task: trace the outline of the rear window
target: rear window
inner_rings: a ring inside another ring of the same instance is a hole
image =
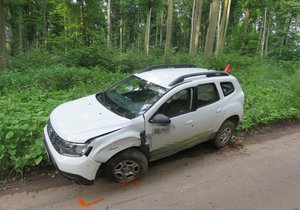
[[[199,85],[197,88],[197,108],[213,103],[219,100],[219,97],[218,92],[215,85],[216,84],[211,83],[207,84]]]
[[[221,86],[224,96],[227,96],[234,92],[234,87],[232,83],[230,82],[224,82],[220,84],[222,85]]]

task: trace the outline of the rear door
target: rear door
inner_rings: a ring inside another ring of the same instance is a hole
[[[219,122],[221,120],[223,111],[222,106],[222,101],[215,83],[208,83],[204,84],[201,84],[195,87],[195,109],[194,113],[197,117],[194,121],[194,126],[198,133],[198,138],[204,140],[214,137],[215,132],[218,128]]]

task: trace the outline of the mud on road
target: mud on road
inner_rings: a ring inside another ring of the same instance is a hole
[[[150,164],[149,171],[143,179],[129,184],[118,184],[100,177],[93,186],[86,186],[78,185],[62,177],[50,169],[40,171],[36,174],[28,177],[25,181],[12,183],[3,186],[0,192],[0,210],[13,209],[82,209],[88,207],[92,209],[192,209],[287,209],[300,209],[300,121],[290,121],[255,129],[249,134],[241,134],[236,144],[232,144],[218,151],[212,148],[209,142],[204,143],[185,151]]]

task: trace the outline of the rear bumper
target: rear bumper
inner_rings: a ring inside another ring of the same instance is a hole
[[[72,157],[60,155],[55,149],[52,144],[48,136],[47,130],[45,126],[44,131],[44,143],[50,160],[54,165],[58,172],[65,177],[70,179],[76,181],[76,183],[87,185],[92,185],[94,182],[98,169],[99,168],[101,164],[85,156],[79,157]]]

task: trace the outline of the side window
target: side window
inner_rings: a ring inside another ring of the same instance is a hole
[[[191,89],[186,89],[177,93],[167,100],[159,109],[157,113],[161,113],[171,118],[188,112],[191,111],[191,105],[192,107],[191,98]]]
[[[219,100],[219,95],[216,87],[214,83],[211,83],[207,84],[199,85],[197,88],[197,108],[213,103]]]
[[[228,96],[230,94],[234,92],[234,87],[232,83],[230,82],[223,82],[222,81],[221,86],[224,96]]]

